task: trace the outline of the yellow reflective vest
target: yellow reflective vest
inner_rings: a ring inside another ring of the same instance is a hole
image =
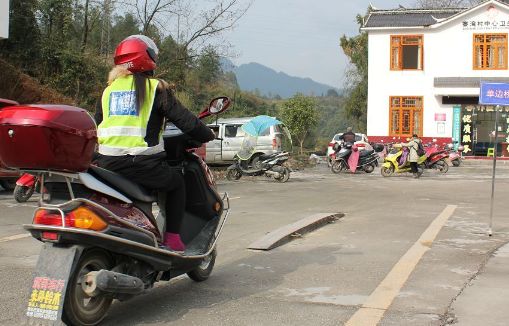
[[[136,99],[134,87],[134,78],[131,74],[114,80],[111,85],[104,90],[102,97],[103,120],[99,125],[97,130],[99,146],[98,150],[100,154],[112,156],[131,155],[153,155],[164,151],[164,145],[161,132],[158,146],[149,147],[145,140],[148,122],[151,114],[157,88],[159,81],[155,79],[147,79],[147,87],[146,98],[138,112],[136,108]]]

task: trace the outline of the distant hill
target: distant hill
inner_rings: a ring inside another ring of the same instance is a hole
[[[284,98],[288,98],[297,93],[302,93],[306,95],[313,95],[317,96],[326,95],[329,90],[333,89],[340,94],[342,93],[336,88],[332,86],[316,82],[309,78],[304,78],[291,76],[283,72],[278,72],[266,66],[256,63],[243,64],[237,67],[227,59],[222,59],[223,71],[231,71],[235,73],[239,86],[243,91],[259,91],[260,94],[266,96],[274,96],[278,95]]]

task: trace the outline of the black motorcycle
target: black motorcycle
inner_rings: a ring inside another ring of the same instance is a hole
[[[350,169],[348,162],[348,160],[353,150],[356,150],[352,143],[336,143],[333,148],[335,152],[334,152],[332,160],[331,171],[337,174],[344,170]],[[370,150],[361,150],[359,155],[359,159],[357,165],[357,169],[365,171],[367,173],[373,172],[375,167],[378,166],[379,154],[377,154],[383,150],[383,146],[374,145],[374,149]]]
[[[227,173],[226,175],[227,179],[232,181],[240,179],[243,175],[252,176],[259,176],[263,175],[274,178],[277,181],[283,183],[289,180],[291,170],[289,168],[282,165],[289,159],[289,152],[277,152],[272,154],[266,154],[258,155],[249,160],[245,159],[241,159],[237,154],[235,158],[237,160],[231,166],[227,168]]]

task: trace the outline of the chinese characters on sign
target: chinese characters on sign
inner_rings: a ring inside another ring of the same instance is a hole
[[[477,20],[466,20],[468,21],[463,21],[462,24],[463,30],[483,30],[504,29],[509,29],[509,21],[507,20],[487,20],[483,21]]]
[[[463,124],[462,133],[462,137],[461,142],[464,148],[464,153],[467,154],[473,150],[471,148],[472,144],[472,115],[468,113],[466,113],[465,115],[464,113],[462,120]]]
[[[57,320],[60,307],[63,304],[62,299],[63,293],[65,286],[65,281],[63,280],[52,279],[47,277],[35,277],[33,283],[30,295],[27,312],[26,313],[27,317],[31,317],[55,321]]]

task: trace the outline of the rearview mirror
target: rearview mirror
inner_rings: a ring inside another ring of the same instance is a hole
[[[213,99],[210,103],[209,108],[208,110],[210,114],[218,114],[224,112],[229,106],[231,102],[229,98],[227,97],[220,97]]]

